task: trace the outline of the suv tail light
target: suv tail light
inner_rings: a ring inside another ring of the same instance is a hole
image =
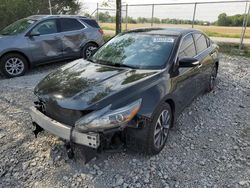
[[[100,32],[103,36],[104,33],[102,29],[101,28],[97,30]]]

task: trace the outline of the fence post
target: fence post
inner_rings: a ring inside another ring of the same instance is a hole
[[[154,13],[154,4],[152,4],[152,11],[151,24],[151,28],[153,25]]]
[[[246,2],[245,15],[243,22],[241,36],[239,48],[239,50],[241,50],[243,46],[243,43],[245,35],[246,30],[248,23],[248,19],[250,12],[250,3],[249,5],[248,12],[247,9],[248,2]]]
[[[197,3],[195,3],[194,6],[193,17],[192,24],[192,28],[194,28],[195,20],[196,13],[196,9]]]
[[[126,23],[125,28],[126,26],[126,32],[128,29],[128,4],[126,4]]]
[[[97,3],[97,10],[96,8],[97,14],[96,12],[97,16],[96,17],[98,23],[99,21],[99,3]]]

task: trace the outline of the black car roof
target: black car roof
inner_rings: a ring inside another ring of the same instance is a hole
[[[185,35],[191,32],[200,32],[200,31],[195,29],[179,28],[142,28],[138,29],[134,29],[126,32],[129,33],[142,33],[153,34],[168,35],[172,35],[176,36]]]

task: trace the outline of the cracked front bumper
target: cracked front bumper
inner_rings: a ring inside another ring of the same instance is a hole
[[[100,135],[97,133],[87,133],[89,134],[79,132],[72,127],[61,123],[52,119],[40,112],[37,108],[33,107],[30,107],[29,112],[31,116],[33,122],[48,132],[68,141],[71,141],[78,144],[87,146],[93,148],[98,148],[100,144]]]

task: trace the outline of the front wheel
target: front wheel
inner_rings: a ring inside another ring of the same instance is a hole
[[[172,111],[170,106],[168,103],[164,103],[158,108],[153,117],[153,120],[150,126],[148,134],[148,153],[153,154],[158,154],[164,147],[166,143],[168,137],[172,122]]]
[[[142,152],[150,155],[154,155],[159,153],[164,147],[167,141],[170,129],[172,126],[173,120],[173,116],[171,108],[169,104],[167,103],[163,103],[157,108],[152,117],[152,120],[145,120],[143,128],[133,129],[135,128],[129,128],[126,133],[126,143],[128,147],[129,148],[138,152]]]
[[[25,57],[24,58],[21,54],[15,53],[11,53],[4,55],[0,60],[0,70],[3,75],[9,78],[16,77],[24,75],[28,68],[28,63]]]

